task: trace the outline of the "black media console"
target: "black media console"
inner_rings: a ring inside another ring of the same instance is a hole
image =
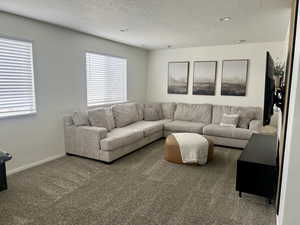
[[[271,202],[275,195],[276,188],[277,182],[277,174],[276,151],[277,141],[276,136],[270,135],[257,134],[253,134],[252,136],[237,162],[236,190],[240,192],[239,193],[240,197],[242,197],[242,192],[258,195],[265,197]]]
[[[12,157],[11,155],[5,152],[0,151],[0,191],[6,190],[7,189],[7,185],[6,170],[5,162],[10,160]]]

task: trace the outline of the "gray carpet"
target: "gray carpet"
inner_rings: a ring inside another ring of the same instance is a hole
[[[235,190],[235,173],[236,161],[241,151],[216,147],[214,161],[205,166],[178,165],[163,161],[163,140],[160,140],[136,152],[125,157],[111,165],[76,157],[65,157],[22,172],[8,177],[9,191],[0,192],[0,225],[7,225],[32,224],[37,225],[153,225],[255,225],[275,225],[275,213],[274,206],[267,204],[266,199],[246,194],[241,200]]]

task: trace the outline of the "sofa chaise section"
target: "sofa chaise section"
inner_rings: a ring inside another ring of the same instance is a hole
[[[243,148],[247,145],[248,141],[253,133],[259,133],[262,126],[262,112],[261,108],[257,107],[242,107],[223,105],[213,105],[212,110],[212,122],[208,125],[203,128],[203,134],[207,137],[214,141],[215,144],[220,145],[232,147]],[[220,125],[222,117],[224,113],[231,114],[239,114],[240,116],[238,127],[235,128],[231,127],[225,127]]]
[[[248,129],[241,128],[237,128],[225,127],[215,124],[211,124],[206,126],[203,128],[203,134],[207,137],[211,139],[215,144],[220,145],[242,148],[248,143],[248,141],[252,135],[252,131]]]
[[[252,131],[248,129],[240,128],[225,127],[217,124],[212,124],[205,126],[203,129],[203,134],[206,135],[220,137],[231,138],[235,139],[248,140],[252,135]]]

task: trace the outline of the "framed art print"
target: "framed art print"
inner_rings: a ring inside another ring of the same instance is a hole
[[[169,62],[168,67],[168,94],[188,94],[188,87],[189,67],[189,62]]]
[[[221,95],[234,96],[246,96],[247,81],[248,65],[249,60],[245,59],[241,59],[243,60],[225,60],[223,61],[222,70],[222,78]]]
[[[196,61],[194,62],[193,83],[193,95],[215,95],[216,81],[216,77],[217,61]]]

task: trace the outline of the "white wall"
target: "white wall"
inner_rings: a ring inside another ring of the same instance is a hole
[[[9,37],[24,40],[33,41],[34,61],[37,103],[37,114],[30,116],[23,116],[11,118],[0,119],[0,148],[13,154],[13,160],[7,163],[9,171],[28,166],[30,164],[53,157],[64,154],[64,148],[63,127],[62,118],[64,114],[72,111],[77,108],[86,106],[85,59],[85,51],[89,51],[103,53],[128,58],[128,96],[129,100],[140,101],[145,101],[145,95],[148,51],[98,38],[55,26],[3,13],[0,13],[0,36]]]
[[[300,29],[299,22],[300,10],[298,9],[298,17],[296,36],[296,40],[293,71],[292,74],[292,78],[289,108],[288,117],[288,122],[287,131],[284,163],[281,192],[280,207],[278,219],[278,225],[300,225],[299,203],[300,201],[300,178],[299,174],[300,170],[300,148],[299,150],[300,142],[299,138],[300,130],[300,81],[299,77],[300,71]]]
[[[223,104],[251,106],[263,106],[264,98],[265,66],[266,60],[266,51],[270,51],[274,59],[277,57],[282,58],[284,55],[284,42],[273,42],[271,43],[243,44],[220,46],[186,48],[176,49],[158,50],[150,52],[149,57],[148,73],[147,92],[147,101],[173,101],[178,102],[201,103]],[[249,59],[250,61],[248,73],[248,80],[247,93],[245,97],[227,96],[220,96],[222,61],[226,59]],[[216,96],[208,96],[192,95],[193,71],[193,61],[206,61],[209,60],[218,60],[217,71]],[[167,94],[168,72],[168,61],[190,61],[189,88],[189,95],[173,95]]]

